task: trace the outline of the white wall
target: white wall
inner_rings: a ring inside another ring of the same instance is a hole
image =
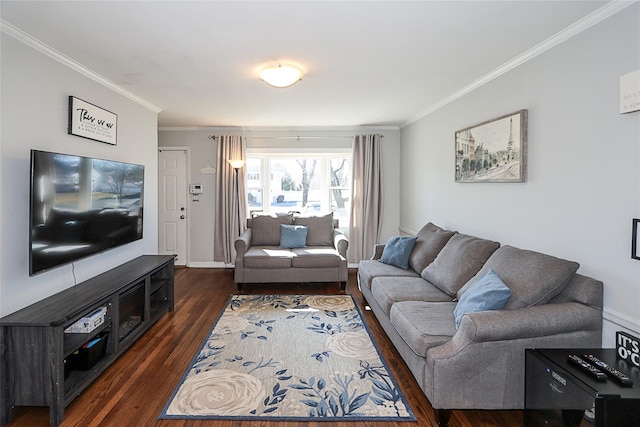
[[[199,183],[204,185],[204,192],[199,202],[189,202],[190,227],[189,240],[189,266],[217,266],[213,261],[213,256],[215,189],[215,175],[200,174],[200,170],[208,160],[216,164],[216,144],[208,135],[229,134],[239,134],[247,136],[247,148],[279,148],[302,147],[306,149],[334,147],[351,147],[352,142],[349,137],[357,133],[379,133],[384,136],[382,147],[384,186],[384,205],[383,224],[381,241],[386,241],[389,237],[398,234],[400,213],[399,208],[400,154],[400,132],[396,127],[338,128],[298,128],[294,129],[284,128],[211,128],[202,129],[160,129],[158,143],[160,147],[175,146],[190,147],[191,154],[189,183]],[[302,136],[301,141],[276,138],[284,136]],[[304,139],[304,136],[322,136],[327,138],[315,139]]]
[[[604,281],[605,316],[603,346],[614,347],[614,330],[627,330],[636,335],[640,332],[640,261],[630,258],[632,218],[640,218],[640,112],[619,115],[619,76],[640,68],[640,4],[635,4],[465,96],[401,130],[401,229],[414,233],[428,220],[447,228],[576,261],[582,264],[578,272]],[[526,183],[454,183],[454,131],[520,109],[528,109],[528,179]]]
[[[1,80],[2,94],[0,111],[2,118],[1,138],[0,227],[0,312],[3,316],[69,287],[145,253],[157,253],[157,113],[72,69],[3,32],[1,36]],[[75,262],[75,272],[70,264],[29,278],[28,273],[30,149],[38,149],[138,163],[145,165],[144,226],[142,240]],[[67,134],[68,98],[70,94],[118,114],[117,146],[102,143]]]

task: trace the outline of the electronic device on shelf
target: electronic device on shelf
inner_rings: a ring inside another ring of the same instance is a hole
[[[615,348],[547,348],[525,350],[525,384],[524,427],[640,427],[640,371],[629,361],[619,359]],[[613,371],[606,374],[605,364],[626,376],[631,383],[614,378]],[[603,363],[595,365],[596,359]]]

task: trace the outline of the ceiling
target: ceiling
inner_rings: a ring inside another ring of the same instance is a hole
[[[3,1],[0,5],[3,28],[21,31],[144,101],[159,108],[159,127],[240,126],[244,127],[403,126],[455,94],[473,86],[497,70],[606,5],[607,1],[261,1]],[[306,72],[302,81],[286,89],[274,89],[258,79],[257,70],[264,64],[290,61],[301,65]]]

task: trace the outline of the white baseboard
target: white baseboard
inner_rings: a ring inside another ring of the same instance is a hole
[[[234,266],[227,266],[225,263],[221,262],[189,262],[186,267],[193,268],[230,268]]]
[[[187,264],[187,267],[192,268],[234,268],[234,264],[226,264],[222,262],[191,262]],[[358,269],[358,263],[349,263],[347,268],[354,269]]]
[[[191,262],[187,264],[187,267],[192,268],[234,268],[234,264],[226,264],[222,262]],[[349,269],[358,269],[358,263],[349,263],[348,266]]]
[[[640,331],[640,319],[636,319],[611,309],[603,308],[603,320],[612,323],[616,325],[627,329],[631,331]]]
[[[620,331],[629,333],[634,336],[640,336],[640,321],[629,316],[610,309],[603,309],[603,322],[602,345],[603,348],[616,348],[616,332]]]

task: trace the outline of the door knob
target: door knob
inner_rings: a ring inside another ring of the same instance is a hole
[[[185,219],[185,215],[181,215],[180,218],[181,219]]]
[[[180,210],[181,211],[185,211],[185,207],[181,207]]]

